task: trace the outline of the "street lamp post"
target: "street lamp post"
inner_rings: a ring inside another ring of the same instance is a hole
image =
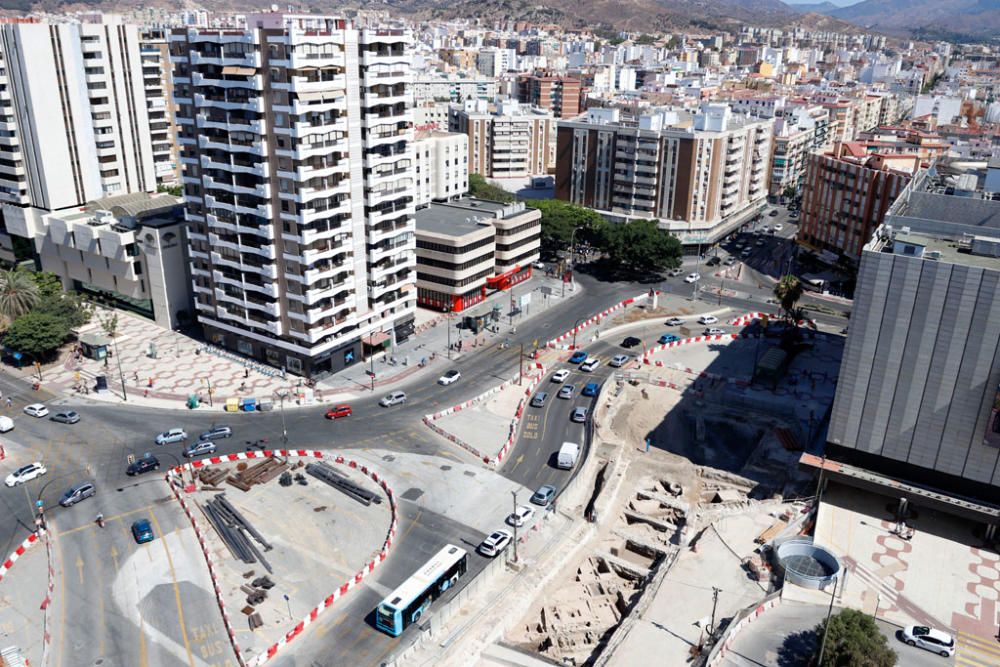
[[[114,346],[115,352],[123,393],[123,401],[127,403],[127,393],[126,384],[121,363],[121,359],[117,345],[117,338],[112,336],[112,341]]]
[[[283,406],[285,400],[288,395],[288,389],[278,389],[273,394],[279,398],[279,410],[281,415],[282,425],[282,437],[283,446],[287,449],[288,439],[287,430]]]
[[[374,331],[369,336],[369,354],[370,368],[369,373],[370,377],[371,389],[374,393],[375,385],[374,354],[373,349]]]
[[[583,322],[587,318],[580,318],[574,323],[573,332],[573,349],[576,350],[577,335],[578,331],[577,331],[579,324]]]
[[[514,548],[514,564],[518,563],[518,550],[517,546],[518,542],[517,537],[517,490],[513,490],[511,491],[513,498],[513,512],[514,520],[512,521],[514,530],[513,538]]]
[[[822,665],[825,651],[825,647],[828,633],[829,624],[832,613],[832,609],[836,595],[837,587],[841,577],[837,577],[834,581],[834,586],[831,595],[823,633],[817,665]]]
[[[447,350],[446,352],[448,360],[451,360],[452,356],[451,336],[450,332],[451,326],[450,321],[451,307],[449,303],[445,310],[446,320],[447,346]]]
[[[580,228],[575,226],[571,233],[569,248],[569,271],[572,272],[573,270],[575,255],[575,237],[576,233]],[[565,271],[562,277],[562,297],[564,297],[566,288]]]

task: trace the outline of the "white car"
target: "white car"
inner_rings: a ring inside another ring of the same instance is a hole
[[[781,231],[783,228],[784,227],[780,224],[775,224],[773,228],[774,231],[777,232]]]
[[[912,625],[905,627],[902,631],[902,640],[908,645],[922,648],[939,654],[945,658],[954,655],[956,648],[955,640],[951,635],[935,629],[924,626],[916,626]]]
[[[551,380],[552,382],[561,383],[565,381],[570,375],[570,371],[566,369],[562,369],[552,374]]]
[[[678,326],[684,324],[685,321],[681,318],[675,317],[671,317],[664,323],[668,326]]]
[[[494,557],[500,554],[509,544],[512,538],[512,534],[503,528],[490,534],[479,546],[479,552],[483,555],[489,557]]]
[[[47,473],[47,470],[41,462],[33,462],[17,469],[6,477],[5,481],[6,487],[13,487],[17,485],[23,484]]]
[[[684,280],[687,283],[694,283],[700,280],[700,274],[696,273],[691,273],[686,276]]]
[[[156,436],[155,441],[156,445],[163,445],[186,441],[188,437],[183,428],[173,428],[161,433]]]
[[[749,257],[752,253],[752,248],[748,246],[741,251],[741,256],[745,258],[745,257]]]
[[[612,358],[609,363],[610,367],[619,368],[625,365],[629,361],[630,357],[627,355],[621,354],[623,355],[617,355]]]
[[[438,380],[438,384],[446,386],[451,384],[455,382],[460,379],[461,373],[457,370],[453,369],[448,371],[442,376]]]
[[[508,524],[516,527],[522,527],[527,523],[534,514],[535,510],[531,507],[526,505],[522,505],[517,507],[515,511],[508,516],[507,521]]]
[[[723,263],[727,266],[731,266],[735,265],[738,261],[735,256],[729,256]]]
[[[718,323],[718,318],[714,316],[710,315],[704,315],[699,318],[698,323],[704,325],[709,325]]]
[[[580,365],[580,370],[584,372],[593,372],[600,364],[600,359],[596,358],[588,358],[584,363]]]
[[[24,406],[23,411],[27,415],[39,418],[41,418],[49,415],[49,411],[47,407],[39,403]]]
[[[715,327],[710,327],[705,330],[704,335],[723,335],[726,333],[723,329]]]

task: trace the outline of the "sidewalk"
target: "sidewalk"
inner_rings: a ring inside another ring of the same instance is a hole
[[[124,403],[122,380],[129,404],[169,409],[183,409],[190,394],[202,398],[202,409],[222,410],[226,399],[236,397],[272,398],[279,391],[292,391],[303,384],[301,378],[290,374],[282,378],[281,371],[233,354],[220,354],[199,340],[156,326],[153,322],[127,312],[117,311],[119,326],[111,358],[101,361],[74,357],[72,351],[66,351],[57,363],[42,369],[42,391],[56,395],[76,395],[101,402]],[[498,305],[502,314],[499,334],[483,333],[474,338],[455,327],[459,315],[452,316],[450,328],[444,314],[417,308],[416,335],[374,359],[376,393],[443,373],[448,367],[448,342],[459,347],[451,352],[453,360],[472,352],[525,321],[535,317],[567,299],[583,293],[578,285],[562,294],[562,284],[556,279],[538,275],[506,292],[497,293],[461,315],[486,313]],[[371,363],[359,363],[316,384],[316,403],[345,401],[372,390]],[[511,301],[531,293],[531,302],[521,314],[509,317]],[[30,387],[32,367],[28,366],[12,374]],[[99,394],[92,390],[98,376],[105,376],[110,390]],[[103,333],[97,317],[79,333]],[[541,287],[550,287],[553,295],[542,296]],[[75,391],[78,386],[87,389],[85,395]]]
[[[21,556],[0,585],[0,645],[0,649],[17,646],[22,657],[32,665],[41,665],[46,634],[46,609],[49,605],[48,586],[48,561],[45,544],[43,539],[31,547]]]

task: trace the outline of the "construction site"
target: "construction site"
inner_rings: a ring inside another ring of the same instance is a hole
[[[273,457],[257,462],[243,461],[202,468],[197,472],[195,490],[188,497],[198,507],[195,517],[205,529],[206,545],[217,567],[220,587],[244,656],[251,657],[267,650],[314,607],[347,582],[381,550],[392,520],[391,504],[380,486],[353,468],[317,460]]]

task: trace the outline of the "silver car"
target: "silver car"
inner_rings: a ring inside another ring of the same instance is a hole
[[[206,440],[202,440],[192,444],[183,450],[182,454],[184,457],[191,458],[198,456],[215,453],[217,447],[214,442]]]
[[[94,484],[87,482],[73,486],[64,493],[59,502],[62,507],[69,507],[87,498],[94,496],[96,492]]]

